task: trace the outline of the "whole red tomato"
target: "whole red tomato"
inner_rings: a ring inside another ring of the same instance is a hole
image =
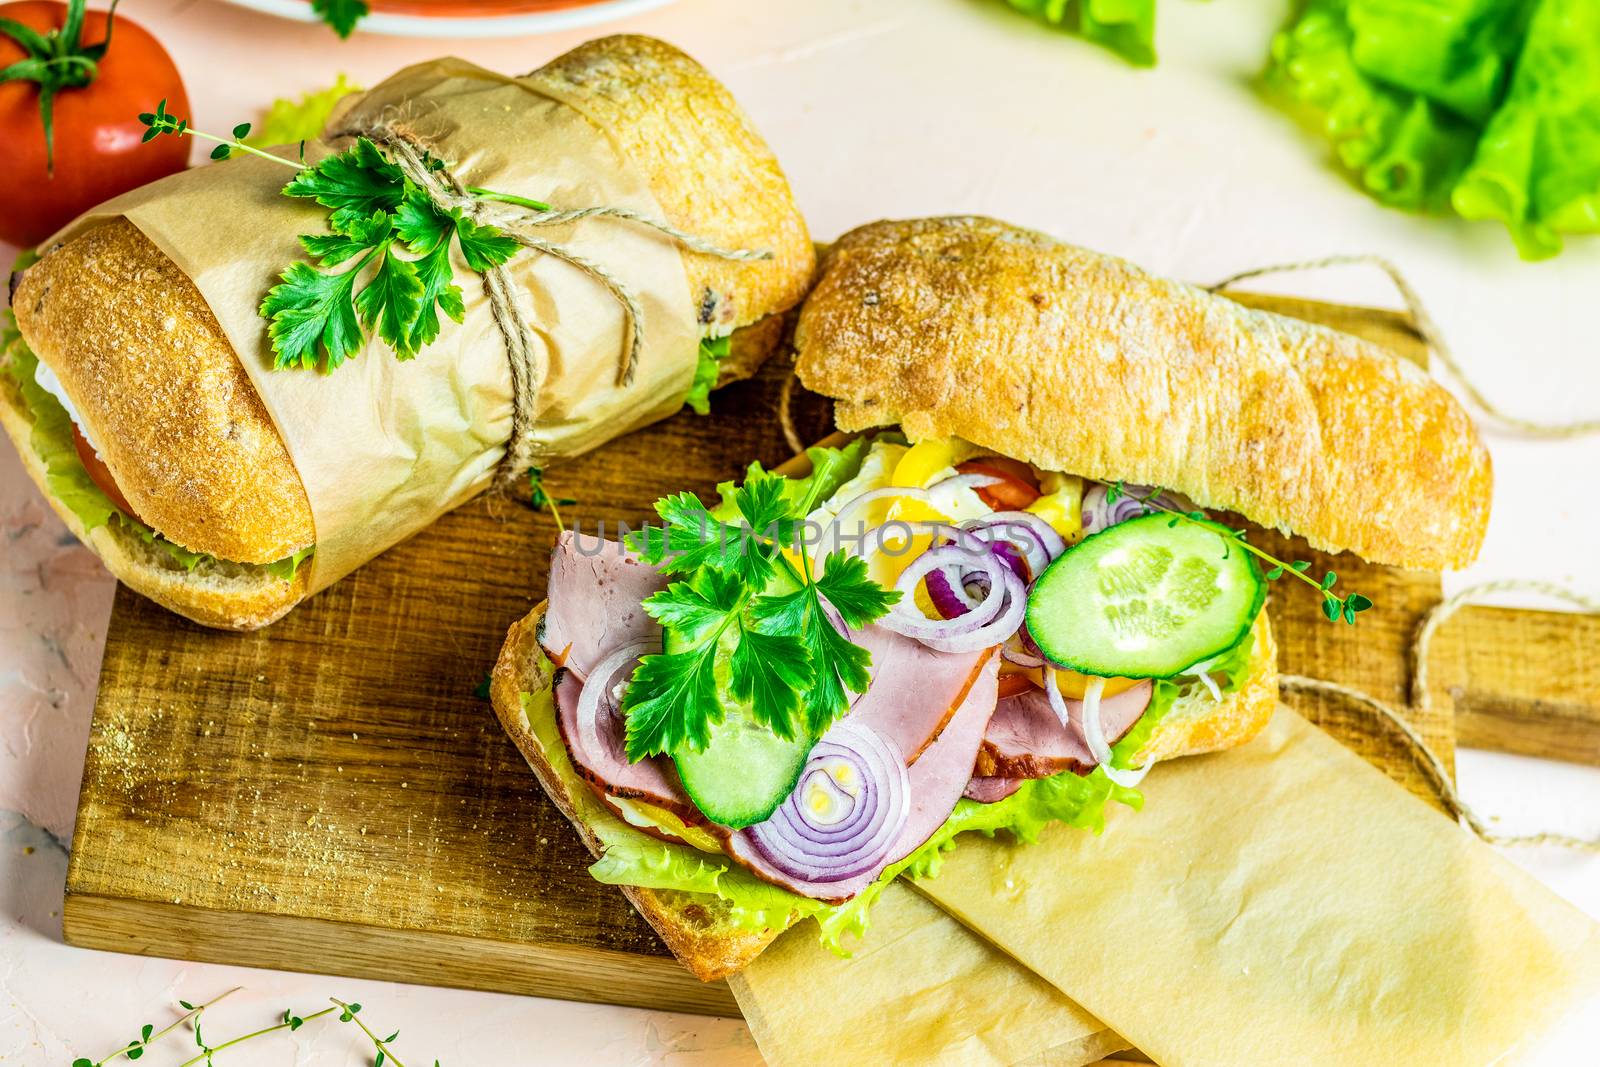
[[[182,81],[168,54],[148,32],[124,18],[116,18],[114,29],[106,12],[84,11],[84,1],[25,0],[0,4],[0,16],[24,27],[21,31],[0,21],[0,74],[14,78],[0,85],[0,243],[35,245],[82,212],[111,197],[186,167],[189,146],[184,138],[163,137],[141,145],[144,129],[137,117],[165,99],[171,112],[187,115],[189,107]],[[44,109],[52,117],[53,165],[44,122]]]

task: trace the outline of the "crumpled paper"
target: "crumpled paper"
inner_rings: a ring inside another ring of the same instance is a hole
[[[297,235],[326,232],[326,209],[279,195],[293,171],[268,161],[245,157],[184,172],[111,201],[73,224],[56,241],[114,215],[126,216],[194,282],[222,327],[281,433],[306,489],[316,529],[310,591],[318,591],[488,487],[504,454],[512,425],[512,387],[506,347],[478,277],[457,264],[467,312],[459,325],[444,319],[441,336],[413,361],[400,363],[377,340],[330,375],[302,369],[274,371],[267,325],[256,310],[284,267],[305,256]],[[601,264],[626,282],[643,308],[645,344],[632,385],[617,383],[626,322],[622,308],[600,283],[566,263],[524,250],[509,263],[544,373],[537,401],[537,449],[544,457],[572,456],[674,411],[688,391],[697,361],[699,331],[679,249],[671,240],[646,227],[610,218],[542,228],[541,235]],[[542,199],[559,207],[624,206],[664,218],[644,176],[575,108],[522,81],[449,58],[415,65],[343,104],[333,126],[359,125],[377,116],[405,121],[465,184]],[[344,145],[307,144],[307,159],[316,160]]]
[[[1600,996],[1600,927],[1510,862],[1285,707],[1261,736],[1237,750],[1162,764],[1144,781],[1145,809],[1113,811],[1103,837],[1054,826],[1033,847],[969,836],[951,855],[939,877],[914,884],[921,893],[1110,1025],[1158,1063],[1178,1067],[1292,1062],[1299,1067],[1377,1063],[1472,1065],[1497,1063]]]
[[[1041,978],[995,949],[903,884],[889,885],[873,909],[870,934],[850,959],[840,958],[819,945],[814,924],[804,923],[786,933],[729,982],[767,1062],[774,1067],[809,1067],[821,1063],[947,1065],[951,1067],[994,1067],[1022,1063],[1070,1067],[1093,1063],[1129,1044]]]

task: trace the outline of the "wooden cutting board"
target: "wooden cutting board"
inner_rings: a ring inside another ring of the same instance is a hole
[[[587,877],[588,855],[475,693],[509,626],[542,596],[555,520],[504,497],[479,499],[363,568],[265,632],[241,635],[203,630],[119,589],[111,619],[68,876],[63,929],[72,944],[127,952],[732,1015],[737,1010],[725,984],[701,985],[686,974],[618,892]],[[568,522],[643,521],[656,497],[683,488],[706,494],[754,458],[772,465],[788,456],[776,414],[785,368],[774,364],[759,379],[717,394],[711,419],[684,414],[547,473],[547,488],[580,502],[562,510]],[[1270,603],[1286,670],[1332,678],[1396,701],[1402,697],[1411,631],[1440,593],[1436,576],[1392,571],[1340,558],[1341,586],[1366,593],[1377,605],[1356,628],[1321,621],[1314,598],[1279,587]],[[1422,781],[1391,731],[1362,713],[1312,699],[1300,708],[1414,789]],[[1418,358],[1417,337],[1393,314],[1276,300],[1249,300],[1361,333]],[[1448,763],[1455,743],[1449,688],[1466,676],[1443,671],[1435,711],[1419,727]],[[1529,662],[1549,648],[1517,645],[1523,622],[1492,615],[1473,623]],[[824,403],[797,393],[796,422],[809,440],[831,430]],[[1526,671],[1507,692],[1515,708],[1543,699]],[[1325,568],[1326,558],[1262,534],[1261,542]],[[1479,663],[1467,692],[1495,692],[1494,671]]]

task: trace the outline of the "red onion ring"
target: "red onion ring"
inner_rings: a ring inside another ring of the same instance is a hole
[[[822,883],[842,881],[870,870],[885,861],[910,816],[909,776],[902,755],[893,741],[871,728],[845,719],[835,724],[813,749],[797,786],[768,820],[747,828],[755,847],[779,870],[803,881]],[[828,803],[824,811],[816,811],[811,802],[820,794]]]
[[[1065,551],[1066,545],[1060,534],[1041,517],[1024,511],[1005,511],[990,515],[973,528],[978,535],[997,544],[1007,544],[1020,553],[1030,572],[1023,576],[1025,581],[1038,576],[1051,562]]]
[[[878,623],[907,637],[923,641],[970,633],[984,627],[1001,611],[1004,585],[1002,573],[1020,586],[1020,581],[985,550],[979,564],[990,577],[990,592],[973,607],[955,618],[932,620],[925,617],[912,599],[916,586],[930,572],[943,567],[963,568],[974,561],[973,552],[959,545],[945,545],[927,550],[903,571],[895,585],[903,596]]]
[[[1153,503],[1184,514],[1194,509],[1188,501],[1165,492],[1152,495],[1152,487],[1139,485],[1125,485],[1115,503],[1107,504],[1108,486],[1097,482],[1085,492],[1081,507],[1082,527],[1086,536],[1147,513],[1143,502],[1147,497]]]
[[[611,691],[618,675],[644,655],[661,650],[658,641],[640,640],[618,648],[602,658],[584,681],[576,709],[576,722],[579,747],[594,754],[625,752],[625,727],[620,708]],[[606,713],[606,722],[601,721],[602,708]]]
[[[877,500],[900,497],[906,497],[929,503],[928,491],[919,488],[885,487],[860,493],[844,503],[825,532],[813,557],[814,561],[821,561],[832,550],[842,547],[844,529],[847,519],[854,519],[862,508]],[[865,541],[883,526],[875,527],[869,530],[863,526],[862,534],[856,539],[856,554],[866,559]]]

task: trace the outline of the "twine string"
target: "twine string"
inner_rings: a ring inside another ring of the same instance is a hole
[[[1388,277],[1403,301],[1423,342],[1484,417],[1504,428],[1532,437],[1552,439],[1564,439],[1600,433],[1600,419],[1588,419],[1565,423],[1553,423],[1529,419],[1506,412],[1494,402],[1468,377],[1418,293],[1392,261],[1374,254],[1340,254],[1302,261],[1256,268],[1236,273],[1206,287],[1210,292],[1220,292],[1243,280],[1269,275],[1298,272],[1344,265],[1370,265],[1378,268]]]
[[[619,386],[633,383],[644,345],[643,309],[627,282],[602,265],[533,231],[541,228],[600,218],[611,218],[643,225],[695,252],[739,262],[770,260],[774,254],[765,250],[727,249],[629,207],[603,205],[567,210],[542,210],[482,199],[469,190],[448,168],[439,165],[420,136],[390,120],[334,132],[334,137],[365,137],[387,148],[395,165],[443,212],[459,212],[477,223],[491,226],[529,250],[558,259],[592,278],[615,299],[624,311],[626,334],[617,380]],[[535,460],[532,432],[537,416],[537,399],[546,371],[537,354],[542,350],[516,296],[516,286],[508,266],[501,265],[482,272],[483,284],[493,317],[507,347],[513,387],[513,421],[510,442],[501,469],[502,484],[518,478]]]
[[[1330,681],[1297,675],[1282,675],[1279,684],[1288,691],[1327,693],[1372,711],[1404,737],[1413,758],[1450,814],[1487,843],[1504,846],[1553,846],[1600,853],[1600,838],[1583,838],[1559,833],[1505,834],[1496,831],[1463,799],[1443,762],[1403,714],[1393,706],[1361,690]],[[1430,707],[1428,663],[1432,643],[1440,627],[1463,607],[1508,591],[1530,591],[1566,602],[1587,612],[1600,614],[1600,601],[1554,583],[1536,580],[1510,579],[1490,581],[1469,587],[1434,606],[1419,626],[1411,650],[1413,669],[1410,687],[1410,708],[1424,714]]]

